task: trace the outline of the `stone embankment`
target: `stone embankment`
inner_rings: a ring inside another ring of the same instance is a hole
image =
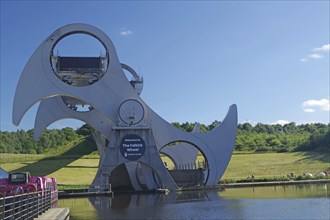
[[[53,208],[46,211],[46,212],[36,218],[33,219],[36,220],[51,220],[49,219],[56,220],[68,220],[69,218],[69,212],[70,212],[69,208]]]
[[[89,192],[73,191],[60,191],[58,195],[59,198],[65,198],[80,197],[97,196],[101,196],[106,195],[113,196],[113,192],[112,191],[98,192]]]
[[[289,181],[279,181],[261,182],[254,182],[238,183],[234,183],[222,184],[220,185],[226,188],[244,187],[248,187],[267,186],[286,185],[309,184],[319,184],[330,183],[330,179],[321,179],[317,180],[301,180],[297,181],[293,180]]]

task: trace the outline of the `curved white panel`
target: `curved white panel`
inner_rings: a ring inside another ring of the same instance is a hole
[[[228,164],[234,148],[236,135],[237,119],[237,109],[236,105],[232,105],[222,123],[212,131],[204,133],[190,133],[182,131],[174,127],[159,116],[147,106],[130,84],[124,73],[111,40],[100,30],[90,25],[82,24],[71,24],[58,29],[45,40],[41,44],[34,53],[26,65],[20,78],[15,95],[13,109],[13,123],[18,125],[26,111],[35,103],[43,99],[37,114],[37,118],[35,123],[36,131],[35,137],[39,136],[43,129],[53,122],[62,118],[76,118],[85,121],[107,137],[111,137],[111,129],[113,125],[118,126],[118,110],[120,105],[127,100],[134,100],[142,105],[143,110],[142,121],[135,125],[151,129],[155,145],[158,151],[169,143],[180,141],[189,143],[200,148],[207,160],[209,169],[209,173],[207,185],[212,185],[217,183],[219,179],[223,174]],[[104,46],[110,59],[108,68],[103,77],[92,85],[80,87],[72,86],[61,81],[55,74],[51,66],[50,57],[52,50],[58,41],[68,35],[76,33],[82,33],[90,35],[98,39]],[[79,113],[67,108],[60,98],[50,98],[56,96],[70,96],[89,104],[95,108],[91,112]],[[177,161],[182,161],[192,156],[181,157],[181,152],[176,152],[180,157]],[[160,169],[160,161],[157,162],[158,169]],[[170,180],[164,179],[171,186]],[[101,175],[100,171],[97,175]]]
[[[35,120],[34,131],[34,137],[36,141],[41,134],[43,130],[47,128],[51,124],[59,120],[69,118],[78,119],[85,122],[100,132],[106,137],[110,140],[111,127],[113,126],[113,122],[106,117],[105,117],[103,113],[94,108],[94,109],[88,112],[78,112],[71,109],[67,107],[60,96],[44,99],[40,104],[37,113]]]

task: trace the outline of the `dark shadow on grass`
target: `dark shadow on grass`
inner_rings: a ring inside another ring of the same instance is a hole
[[[33,176],[45,176],[67,166],[69,164],[85,155],[91,154],[96,148],[95,142],[87,138],[81,142],[74,146],[72,148],[61,155],[57,156],[49,157],[42,159],[33,163],[12,171],[13,172],[29,172]],[[89,168],[91,167],[87,167],[85,168]]]
[[[65,166],[65,168],[98,168],[98,166]]]
[[[301,159],[296,162],[301,162],[320,161],[326,163],[330,163],[330,154],[325,152],[320,153],[320,152],[307,151],[305,152],[301,152],[304,158]]]

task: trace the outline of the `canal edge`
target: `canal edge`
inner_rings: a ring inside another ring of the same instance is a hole
[[[39,216],[33,219],[36,220],[47,220],[51,219],[56,220],[69,220],[70,214],[70,209],[66,207],[67,208],[56,208],[48,209],[46,212]]]

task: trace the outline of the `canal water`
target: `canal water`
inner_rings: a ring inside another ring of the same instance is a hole
[[[83,198],[60,199],[58,203],[59,207],[70,207],[70,219],[153,219],[255,219],[330,219],[330,184],[312,184],[310,185],[300,185],[261,187],[231,188],[221,192],[215,191],[184,192],[186,193],[152,194],[116,195],[112,198],[106,196]]]

